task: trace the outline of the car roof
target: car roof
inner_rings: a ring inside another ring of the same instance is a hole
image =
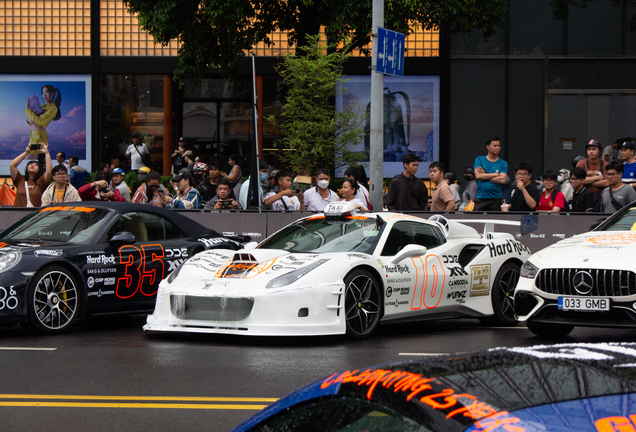
[[[175,211],[162,208],[146,204],[125,203],[115,202],[81,202],[76,203],[64,203],[52,205],[48,207],[65,206],[70,206],[74,205],[91,208],[101,208],[115,211],[121,214],[131,212],[141,212],[158,214],[164,217],[174,223],[189,237],[195,237],[209,234],[212,230],[185,216]]]
[[[594,397],[601,397],[636,392],[636,377],[632,369],[636,366],[636,343],[602,343],[594,344],[572,343],[566,344],[511,348],[495,348],[490,350],[431,358],[429,357],[336,373],[312,384],[280,400],[235,429],[242,432],[294,404],[334,395],[347,396],[374,401],[404,414],[435,430],[462,431],[487,416],[513,416],[515,411],[537,406]]]

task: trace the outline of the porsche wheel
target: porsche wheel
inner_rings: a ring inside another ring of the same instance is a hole
[[[345,277],[345,299],[344,303],[346,322],[346,332],[348,336],[358,339],[362,339],[371,336],[378,327],[382,309],[382,295],[375,278],[369,272],[362,270],[354,270]]]
[[[560,338],[564,337],[571,333],[574,328],[574,325],[555,324],[537,323],[528,320],[527,325],[528,329],[534,334],[538,336],[551,339]]]
[[[29,324],[39,331],[50,334],[59,333],[67,330],[77,317],[81,300],[80,294],[81,290],[71,273],[62,266],[51,266],[43,269],[36,274],[29,288],[27,297],[28,301],[28,308],[27,313]]]
[[[512,263],[506,263],[500,269],[494,281],[491,296],[491,300],[494,312],[493,316],[480,318],[481,324],[497,326],[514,326],[518,324],[514,311],[514,292],[520,276],[520,269],[519,265]]]

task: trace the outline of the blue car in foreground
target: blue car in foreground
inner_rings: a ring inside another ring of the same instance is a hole
[[[572,343],[567,344],[512,348],[496,348],[485,351],[420,359],[336,373],[289,395],[239,425],[233,432],[312,431],[400,431],[423,432],[427,431],[512,432],[548,431],[636,432],[636,343],[602,343],[594,344]]]

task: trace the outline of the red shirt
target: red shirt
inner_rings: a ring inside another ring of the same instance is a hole
[[[541,193],[540,199],[538,204],[535,210],[552,210],[555,206],[560,208],[561,210],[565,210],[565,202],[564,195],[560,191],[556,192],[555,202],[551,202],[552,193],[546,197],[546,192]]]

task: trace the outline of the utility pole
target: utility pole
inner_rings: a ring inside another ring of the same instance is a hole
[[[384,127],[383,100],[384,75],[376,72],[378,53],[378,27],[384,27],[384,0],[373,0],[372,7],[372,55],[370,124],[370,176],[369,199],[371,203],[376,211],[382,211],[383,207],[383,163],[384,135],[383,131]]]

